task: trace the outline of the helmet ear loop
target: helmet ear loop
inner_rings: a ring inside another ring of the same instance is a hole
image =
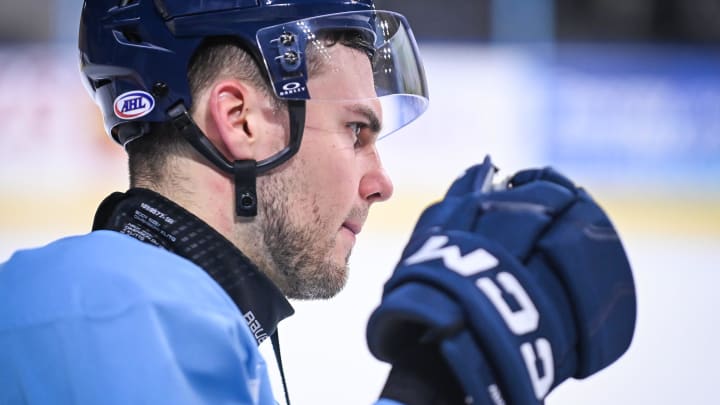
[[[252,160],[237,160],[231,164],[215,147],[199,128],[192,118],[182,102],[178,103],[167,111],[173,126],[195,149],[217,168],[233,176],[235,188],[236,210],[236,215],[243,217],[253,217],[257,215],[258,198],[256,188],[256,177],[280,165],[296,154],[299,149],[304,129],[306,105],[305,100],[289,100],[288,105],[290,125],[290,138],[287,146],[274,155],[259,162]]]

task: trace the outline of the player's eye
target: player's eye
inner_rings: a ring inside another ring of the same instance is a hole
[[[355,147],[359,147],[363,145],[363,140],[362,136],[363,134],[363,129],[368,128],[368,124],[361,122],[351,122],[346,124],[349,129],[351,134],[353,138],[353,143]]]

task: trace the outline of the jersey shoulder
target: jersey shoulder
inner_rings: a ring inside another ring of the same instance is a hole
[[[225,292],[211,277],[195,264],[166,250],[141,242],[126,235],[111,231],[96,231],[88,234],[60,239],[43,247],[18,251],[6,262],[0,265],[0,317],[5,325],[23,323],[37,323],[65,317],[111,317],[120,314],[134,306],[149,304],[180,309],[192,306],[192,310],[240,316],[239,312]]]
[[[266,367],[244,318],[225,292],[201,268],[174,254],[112,231],[99,231],[85,235],[61,239],[44,247],[17,252],[9,261],[0,265],[0,365],[0,403],[101,403],[108,404],[153,403],[193,404],[208,403],[273,403]]]

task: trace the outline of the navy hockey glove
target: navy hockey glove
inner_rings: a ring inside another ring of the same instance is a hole
[[[496,169],[487,157],[483,164],[472,167],[452,185],[444,200],[428,208],[421,217],[391,279],[386,283],[382,302],[369,319],[367,334],[369,348],[376,357],[395,366],[416,345],[435,346],[467,396],[476,404],[541,404],[550,390],[569,377],[584,378],[609,365],[624,353],[632,340],[636,315],[635,289],[630,267],[620,240],[606,215],[587,193],[551,168],[521,171],[501,186],[493,186],[492,179]]]

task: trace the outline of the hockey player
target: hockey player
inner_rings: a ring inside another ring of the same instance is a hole
[[[370,0],[250,0],[189,2],[177,0],[85,0],[80,27],[80,62],[85,84],[102,111],[108,134],[128,151],[131,189],[108,196],[99,206],[90,234],[61,239],[43,248],[18,252],[0,267],[0,403],[60,404],[205,403],[274,404],[259,344],[269,336],[277,346],[277,323],[294,312],[286,298],[311,299],[332,297],[345,285],[348,257],[372,204],[389,199],[393,190],[374,146],[377,139],[411,122],[426,109],[428,98],[424,74],[412,32],[402,15],[376,10]],[[610,364],[628,348],[635,325],[634,282],[622,247],[607,217],[588,195],[552,169],[522,171],[502,186],[493,186],[494,167],[488,158],[454,183],[444,200],[424,212],[368,326],[368,342],[373,355],[394,365],[378,404],[541,403],[550,390],[569,377],[585,377]]]

